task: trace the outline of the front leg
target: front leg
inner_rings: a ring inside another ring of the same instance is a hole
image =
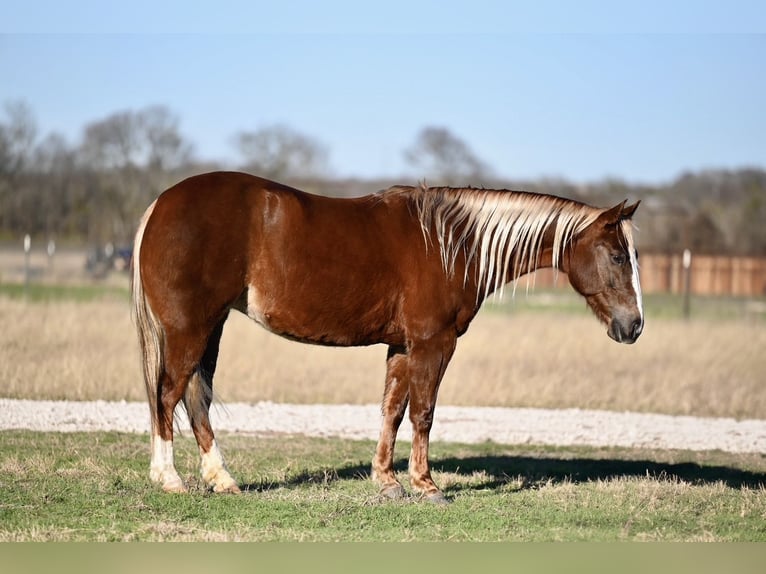
[[[412,346],[409,353],[410,371],[409,387],[410,403],[410,418],[413,430],[412,447],[409,462],[409,472],[412,489],[432,502],[439,503],[447,503],[446,499],[434,482],[431,476],[428,457],[430,435],[439,385],[454,351],[456,343],[456,334],[451,331]]]
[[[404,489],[395,476],[393,459],[397,433],[408,403],[407,366],[405,348],[391,346],[388,351],[385,389],[382,405],[382,421],[381,432],[372,465],[372,479],[379,484],[381,494],[390,498],[401,498],[405,496]]]

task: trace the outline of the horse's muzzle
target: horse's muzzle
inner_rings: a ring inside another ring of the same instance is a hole
[[[643,320],[640,318],[629,321],[621,321],[614,317],[610,323],[609,327],[607,332],[610,338],[619,343],[631,344],[635,343],[638,338],[641,334],[643,330]]]

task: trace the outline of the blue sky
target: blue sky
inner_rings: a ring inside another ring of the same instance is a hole
[[[364,8],[364,3],[326,2],[215,3],[228,9],[205,15],[170,1],[154,8],[139,0],[107,11],[97,2],[31,3],[10,7],[0,29],[0,102],[23,99],[32,107],[42,133],[58,131],[76,145],[84,125],[116,111],[163,103],[179,116],[183,134],[194,143],[197,156],[234,164],[237,158],[230,140],[235,132],[282,122],[327,144],[335,176],[419,176],[404,162],[403,153],[424,126],[445,126],[465,141],[498,175],[514,178],[562,177],[581,183],[615,176],[633,182],[657,183],[670,180],[685,170],[766,165],[766,11],[755,3],[715,4],[643,2],[605,13],[597,2],[536,4],[537,9],[518,9],[510,2],[436,3],[386,3],[386,10]]]

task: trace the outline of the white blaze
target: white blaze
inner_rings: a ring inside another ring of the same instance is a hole
[[[639,277],[638,264],[634,248],[631,251],[630,257],[632,269],[632,284],[636,295],[636,299],[642,323],[644,318],[642,300],[642,295]]]
[[[632,230],[630,222],[624,220],[623,225],[623,231],[628,243],[628,248],[632,273],[631,281],[636,297],[636,302],[640,315],[642,328],[644,321],[644,315],[643,310],[642,295],[639,276],[639,268],[636,256],[636,251],[632,235]]]

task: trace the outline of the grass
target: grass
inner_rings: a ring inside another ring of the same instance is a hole
[[[532,308],[526,307],[524,293],[517,293],[517,300],[500,307],[491,305],[481,311],[466,335],[461,338],[440,390],[439,404],[557,408],[581,408],[766,419],[766,396],[762,391],[763,374],[766,370],[766,323],[757,319],[700,317],[687,321],[669,316],[648,301],[645,333],[634,346],[617,345],[606,336],[604,329],[577,300],[578,311],[551,310],[532,296]],[[0,375],[3,396],[16,398],[144,400],[135,335],[127,302],[122,298],[96,297],[86,302],[68,299],[33,301],[0,297]],[[214,391],[223,402],[264,400],[301,403],[378,403],[382,394],[385,350],[382,346],[346,349],[301,345],[270,334],[237,313],[232,313],[224,331]]]
[[[16,430],[0,434],[0,540],[7,541],[336,541],[610,541],[635,540],[698,541],[766,541],[766,463],[761,456],[610,449],[512,447],[489,443],[481,445],[435,444],[431,450],[435,477],[453,503],[440,508],[418,500],[381,501],[367,475],[374,445],[369,441],[348,441],[300,437],[257,438],[225,435],[222,440],[228,459],[246,490],[242,496],[212,495],[198,483],[196,447],[189,436],[177,441],[179,471],[193,484],[190,495],[166,495],[147,482],[147,436],[112,433],[43,434]],[[397,465],[403,471],[407,461],[401,459]]]

